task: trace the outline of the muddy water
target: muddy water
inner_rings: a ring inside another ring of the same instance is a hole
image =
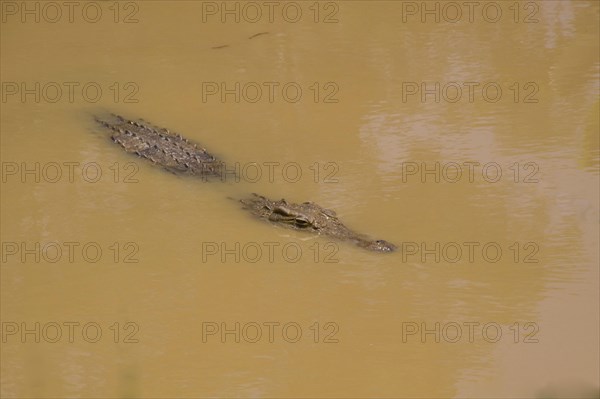
[[[76,3],[72,14],[61,4],[2,2],[1,69],[2,76],[1,151],[3,177],[1,199],[1,304],[2,334],[1,391],[3,397],[520,397],[597,394],[599,366],[598,185],[598,3],[577,1],[483,3],[472,10],[430,2],[429,15],[419,2],[370,2],[276,3],[270,17],[268,4],[227,2],[231,15],[217,2]],[[242,175],[238,182],[231,174],[216,183],[176,176],[122,152],[92,120],[92,115],[108,111],[149,120],[196,140]],[[396,243],[398,252],[384,255],[264,223],[245,214],[234,200],[252,192],[297,202],[311,200],[331,209],[352,229]]]

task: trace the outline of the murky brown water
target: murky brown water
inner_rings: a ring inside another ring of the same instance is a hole
[[[2,322],[1,395],[5,397],[524,397],[599,393],[599,236],[599,110],[598,3],[593,1],[484,2],[471,11],[443,3],[428,2],[429,15],[419,2],[275,2],[270,23],[267,3],[226,3],[239,11],[239,23],[216,2],[75,3],[70,23],[68,9],[60,3],[6,2],[2,2],[1,48],[2,100],[1,106],[2,212],[1,316]],[[93,123],[92,114],[107,111],[143,118],[187,135],[243,173],[242,181],[206,182],[172,175],[124,153]],[[358,231],[396,243],[400,251],[383,255],[255,221],[232,200],[253,192],[297,202],[311,200],[335,210],[343,221]]]

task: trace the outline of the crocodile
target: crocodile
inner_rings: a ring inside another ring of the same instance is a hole
[[[240,200],[244,208],[248,210],[254,215],[279,225],[298,230],[302,230],[324,235],[343,241],[348,241],[368,250],[382,252],[391,252],[397,249],[395,245],[384,240],[374,240],[350,230],[338,218],[335,211],[324,208],[313,202],[305,202],[300,204],[288,202],[284,199],[274,201],[253,192],[251,197]]]
[[[185,138],[179,134],[172,132],[168,129],[155,126],[141,120],[135,121],[126,119],[118,115],[111,114],[110,118],[95,117],[96,121],[112,131],[111,138],[114,143],[119,144],[127,153],[133,153],[154,163],[172,172],[199,176],[205,178],[222,176],[225,164],[209,153],[203,148]]]
[[[191,142],[179,134],[150,124],[143,120],[134,121],[114,114],[109,118],[95,117],[96,121],[110,130],[112,141],[121,146],[125,151],[146,159],[172,172],[200,176],[220,176],[225,164],[196,144]],[[290,203],[284,200],[275,201],[257,194],[240,200],[242,207],[254,215],[279,225],[299,230],[303,230],[353,243],[368,250],[383,252],[393,252],[396,246],[384,240],[374,240],[350,230],[338,219],[335,212],[324,208],[312,202],[305,202],[300,204]]]

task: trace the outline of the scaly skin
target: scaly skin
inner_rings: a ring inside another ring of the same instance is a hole
[[[334,211],[323,208],[317,204],[310,202],[305,202],[301,204],[289,203],[283,199],[278,201],[274,201],[254,193],[253,196],[240,201],[246,209],[259,218],[266,219],[273,223],[298,230],[302,230],[325,235],[344,241],[350,241],[358,246],[372,251],[385,252],[391,252],[395,250],[396,246],[384,240],[372,240],[349,229],[337,218]]]
[[[221,176],[224,164],[202,148],[178,134],[171,132],[167,129],[153,126],[144,121],[132,121],[113,114],[111,118],[101,119],[96,116],[96,121],[112,131],[111,140],[124,148],[126,152],[133,153],[163,167],[169,171],[205,177],[210,176]]]

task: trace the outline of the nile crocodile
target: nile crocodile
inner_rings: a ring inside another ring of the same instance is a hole
[[[220,176],[224,163],[196,144],[190,142],[179,134],[171,132],[167,129],[154,126],[142,120],[136,121],[129,120],[117,115],[107,118],[95,118],[101,125],[110,129],[112,141],[124,148],[126,152],[135,154],[165,168],[170,171],[200,176]],[[382,252],[392,252],[396,247],[392,244],[383,240],[372,240],[347,228],[337,217],[334,211],[326,209],[312,202],[305,202],[301,204],[289,203],[284,200],[274,201],[253,193],[252,197],[240,200],[244,209],[248,210],[254,215],[280,225],[300,230],[304,230],[351,242],[365,249]]]
[[[274,201],[253,193],[252,197],[240,200],[245,208],[253,214],[261,218],[266,219],[274,223],[298,230],[303,230],[325,235],[344,241],[349,241],[363,248],[370,250],[384,252],[392,252],[396,247],[392,244],[384,240],[373,240],[357,233],[346,227],[337,217],[335,212],[324,208],[312,202],[305,202],[301,204],[290,203],[283,199],[278,201]]]
[[[169,171],[201,176],[220,176],[224,166],[223,162],[218,160],[203,148],[181,136],[166,129],[154,126],[142,120],[138,121],[129,120],[117,115],[112,115],[111,117],[102,119],[96,116],[96,121],[102,125],[112,130],[111,137],[112,141],[120,145],[127,152],[135,154],[165,168]]]

